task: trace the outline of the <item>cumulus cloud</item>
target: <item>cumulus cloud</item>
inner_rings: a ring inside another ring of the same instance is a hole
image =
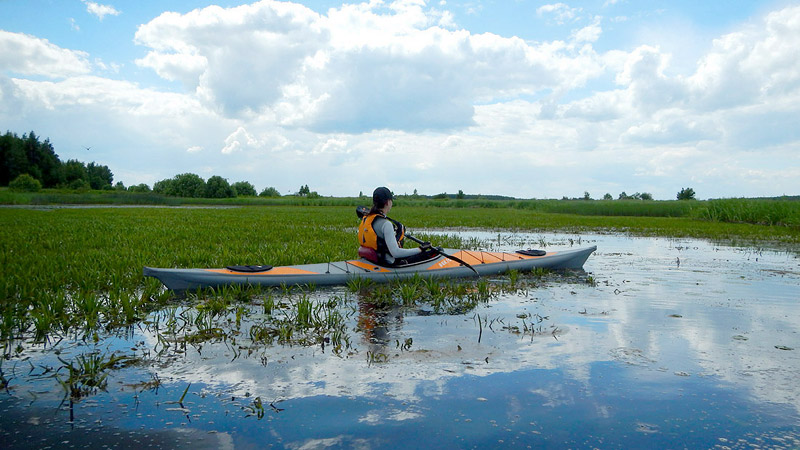
[[[240,126],[225,139],[225,144],[221,151],[224,154],[229,154],[243,149],[244,148],[257,148],[260,142],[250,134],[245,128]]]
[[[41,75],[53,78],[57,78],[85,74],[91,71],[87,53],[80,51],[74,51],[58,47],[47,40],[21,33],[16,33],[0,30],[0,71],[14,72],[24,75]]]
[[[665,72],[670,60],[670,55],[661,53],[658,48],[647,46],[641,46],[633,51],[628,57],[621,72],[617,74],[616,79],[617,83],[627,86],[633,101],[638,108],[647,113],[662,109],[671,108],[685,99],[687,94],[686,85],[680,77],[670,77]]]
[[[800,46],[800,7],[793,7],[770,13],[766,17],[763,24],[754,25],[743,30],[725,35],[714,40],[712,50],[702,58],[696,73],[688,80],[697,100],[708,109],[733,107],[762,99],[796,93],[800,85],[800,60],[797,56],[797,50]]]
[[[209,106],[229,117],[272,115],[283,125],[301,127],[320,132],[358,133],[378,129],[392,129],[412,131],[464,128],[474,124],[474,103],[533,93],[541,90],[580,85],[603,69],[595,54],[560,44],[530,44],[516,37],[506,38],[487,33],[475,35],[463,30],[449,30],[441,25],[446,13],[425,8],[425,2],[406,0],[384,5],[380,2],[345,5],[322,16],[299,4],[268,1],[226,9],[214,6],[184,14],[166,13],[138,28],[136,42],[152,49],[136,64],[151,68],[166,79],[180,80]],[[579,33],[582,41],[595,40],[600,30],[596,26]]]
[[[97,17],[102,21],[105,17],[109,15],[114,16],[121,15],[120,11],[116,10],[113,6],[100,4],[91,1],[83,0],[84,3],[87,7],[87,12]]]

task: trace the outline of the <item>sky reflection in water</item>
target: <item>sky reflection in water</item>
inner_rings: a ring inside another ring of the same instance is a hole
[[[53,352],[30,347],[26,352],[32,362],[5,361],[4,376],[10,380],[8,393],[0,397],[2,438],[11,445],[99,442],[204,447],[259,447],[271,444],[282,447],[482,447],[486,446],[583,447],[742,447],[752,444],[790,448],[800,446],[800,322],[800,260],[791,253],[719,246],[704,241],[598,235],[508,234],[468,232],[494,249],[537,248],[597,244],[598,250],[584,266],[597,284],[586,283],[587,277],[553,277],[540,286],[499,297],[464,315],[434,315],[424,307],[417,311],[398,310],[376,314],[343,289],[318,290],[312,297],[350,296],[349,329],[366,317],[376,324],[369,332],[351,332],[352,353],[337,356],[319,347],[261,347],[249,355],[226,343],[206,343],[175,357],[113,372],[107,392],[94,395],[74,405],[75,423],[69,423],[68,404],[58,408],[64,390],[50,377],[38,376],[42,366],[59,366]],[[96,348],[107,350],[137,348],[137,355],[158,345],[154,333],[138,327],[131,336],[104,340],[97,344],[61,342],[62,359]],[[156,390],[132,385],[152,380],[155,373],[163,384]],[[263,416],[251,408],[257,396],[264,405]],[[370,362],[367,354],[387,356],[387,362]],[[191,386],[182,406],[175,403],[190,382]]]

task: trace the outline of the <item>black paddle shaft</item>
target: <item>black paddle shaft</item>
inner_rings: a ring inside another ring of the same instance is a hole
[[[452,260],[471,269],[477,276],[479,274],[476,269],[469,264],[459,258],[447,254],[438,248],[431,246],[430,249],[436,253]],[[360,219],[369,214],[369,208],[362,206],[358,206],[356,210],[357,215]],[[429,242],[425,242],[410,235],[406,235],[404,236],[419,244],[424,245],[426,244],[430,246]],[[402,223],[388,217],[385,218],[395,224],[396,226],[403,227]]]

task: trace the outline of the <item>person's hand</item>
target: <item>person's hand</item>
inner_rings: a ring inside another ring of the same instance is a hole
[[[431,243],[429,242],[423,242],[419,247],[423,252],[428,251],[432,248]]]

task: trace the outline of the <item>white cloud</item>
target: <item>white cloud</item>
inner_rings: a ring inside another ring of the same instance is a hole
[[[451,135],[446,138],[442,142],[440,145],[443,148],[452,147],[456,147],[460,146],[463,142],[463,139],[460,137],[455,135]]]
[[[225,144],[221,151],[222,154],[229,154],[238,151],[240,151],[245,148],[257,148],[259,145],[259,141],[252,136],[244,127],[240,126],[225,139]]]
[[[661,53],[656,47],[642,46],[635,50],[629,55],[622,71],[617,74],[616,79],[617,83],[627,86],[634,104],[645,113],[651,113],[660,109],[670,108],[686,99],[687,89],[681,78],[677,77],[670,77],[665,74],[665,69],[669,66],[670,55]]]
[[[694,143],[705,140],[720,139],[721,134],[713,121],[703,117],[696,118],[692,117],[686,117],[684,111],[677,110],[675,111],[668,111],[649,121],[631,127],[620,137],[624,141],[637,142],[647,144],[667,144],[680,145],[688,143]]]
[[[751,26],[740,31],[731,33],[714,40],[712,50],[701,59],[697,72],[689,79],[689,85],[693,90],[697,100],[707,109],[726,108],[786,95],[796,95],[800,86],[800,58],[797,57],[800,46],[800,6],[773,12],[766,16],[764,23]]]
[[[332,137],[321,143],[314,148],[313,154],[332,153],[344,153],[348,152],[347,145],[348,147],[348,141],[340,138]]]
[[[16,33],[0,30],[0,71],[16,72],[25,75],[39,75],[56,78],[85,74],[91,71],[87,53],[60,48],[47,40],[20,33]]]
[[[102,21],[107,15],[116,16],[122,14],[112,6],[100,4],[91,1],[83,0],[87,7],[87,12],[97,17]]]
[[[450,31],[439,26],[448,14],[424,8],[424,2],[406,1],[383,5],[379,2],[345,5],[322,16],[299,4],[266,1],[228,9],[209,7],[184,14],[166,13],[139,28],[135,41],[152,49],[137,65],[152,68],[163,78],[182,81],[210,106],[230,118],[272,114],[282,125],[303,127],[320,132],[342,131],[356,133],[375,129],[428,130],[461,128],[473,125],[474,103],[536,92],[543,89],[565,89],[582,84],[602,69],[595,53],[563,44],[529,44],[518,38],[505,38],[491,34],[473,35],[464,30]],[[598,26],[579,33],[582,40],[589,41],[598,37]]]
[[[601,19],[602,18],[596,17],[592,24],[577,30],[573,31],[572,35],[572,39],[576,42],[580,43],[585,42],[589,43],[596,42],[600,37],[602,33],[602,29],[600,25]]]
[[[537,9],[537,14],[542,17],[547,16],[552,17],[555,22],[559,24],[563,24],[575,20],[581,12],[582,8],[573,8],[563,3],[557,3],[553,4],[547,4],[542,6]]]

